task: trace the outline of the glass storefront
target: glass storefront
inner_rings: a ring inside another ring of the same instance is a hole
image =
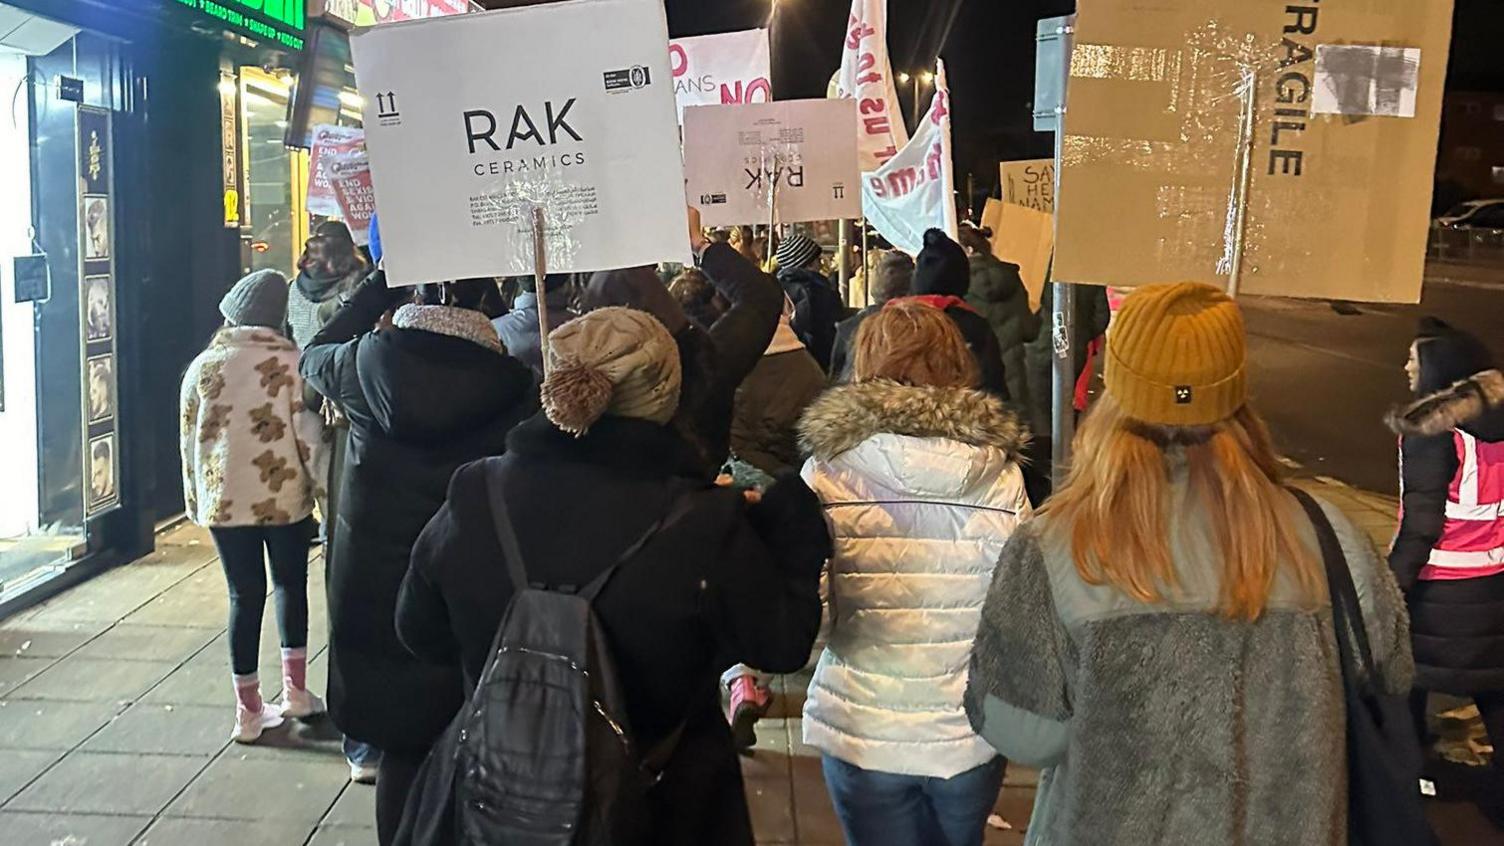
[[[245,220],[243,226],[244,272],[269,268],[291,276],[309,231],[308,220],[303,204],[306,194],[307,152],[286,147],[284,141],[292,89],[290,76],[275,76],[257,67],[244,66],[239,68]]]
[[[0,549],[0,602],[56,575],[90,550],[92,519],[120,506],[115,314],[115,210],[112,121],[121,66],[115,41],[0,4],[10,23],[21,17],[25,24],[0,33],[0,91],[15,92],[0,124],[0,369]]]
[[[288,120],[297,79],[292,73],[273,74],[251,64],[237,67],[244,217],[242,224],[242,271],[272,269],[294,277],[303,246],[315,226],[325,218],[309,211],[307,202],[310,150],[286,146]],[[344,85],[336,88],[338,105],[330,111],[341,126],[360,127],[360,99],[354,89],[353,67],[341,67]]]

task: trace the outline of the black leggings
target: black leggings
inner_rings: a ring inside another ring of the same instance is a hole
[[[226,576],[230,601],[229,632],[232,670],[235,675],[249,675],[257,672],[261,626],[267,592],[265,559],[269,557],[282,647],[291,649],[307,647],[308,603],[307,585],[310,523],[306,520],[290,525],[210,528]]]

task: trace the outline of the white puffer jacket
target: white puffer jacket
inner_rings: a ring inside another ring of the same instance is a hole
[[[804,709],[805,743],[862,769],[947,779],[985,763],[998,754],[972,730],[962,704],[971,649],[991,577],[1005,542],[1030,510],[1017,457],[1029,439],[1025,428],[998,400],[980,391],[952,388],[913,388],[885,381],[835,387],[812,405],[801,423],[801,437],[811,456],[802,473],[824,505],[836,547],[830,566],[830,637],[814,675]]]

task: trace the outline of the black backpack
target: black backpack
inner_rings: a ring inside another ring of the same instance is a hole
[[[587,586],[544,586],[529,580],[511,520],[492,484],[491,499],[495,525],[515,591],[493,643],[491,656],[473,694],[424,763],[394,843],[409,846],[617,846],[647,841],[646,796],[677,744],[683,726],[652,750],[639,749],[627,721],[619,679],[608,641],[591,605],[618,569],[645,547],[669,518],[660,519]]]

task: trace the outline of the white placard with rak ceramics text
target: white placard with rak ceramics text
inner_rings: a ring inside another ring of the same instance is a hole
[[[400,285],[474,277],[531,274],[533,269],[532,209],[544,209],[548,272],[585,272],[689,259],[682,163],[664,9],[657,0],[570,0],[564,2],[372,27],[355,33],[352,42],[389,284]]]

